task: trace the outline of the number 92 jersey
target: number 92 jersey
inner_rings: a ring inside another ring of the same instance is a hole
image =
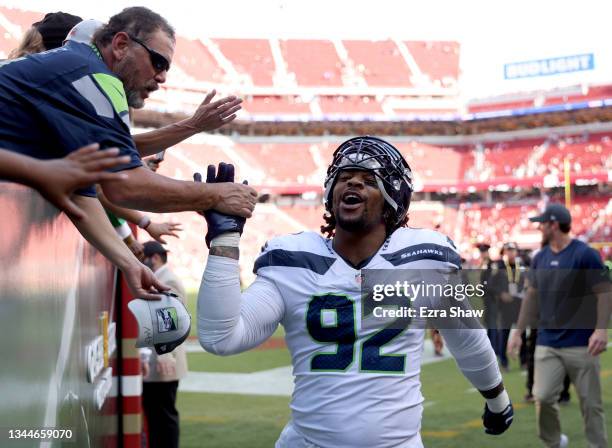
[[[406,320],[406,325],[368,325],[368,319],[362,319],[361,288],[361,269],[432,269],[455,270],[460,268],[460,259],[451,240],[438,232],[422,229],[400,228],[389,237],[375,255],[358,267],[352,266],[333,250],[332,241],[310,231],[276,238],[266,244],[255,264],[255,273],[275,284],[284,303],[284,313],[281,322],[285,329],[287,345],[291,353],[295,383],[291,405],[294,429],[310,442],[321,447],[381,447],[414,446],[410,441],[420,441],[419,433],[423,398],[420,391],[419,373],[425,330],[425,321],[417,319]]]

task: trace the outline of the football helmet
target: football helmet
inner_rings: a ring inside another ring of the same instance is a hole
[[[386,202],[394,212],[394,225],[399,224],[405,217],[408,211],[411,195],[413,190],[411,169],[397,148],[379,137],[361,136],[347,140],[338,147],[334,153],[332,162],[328,169],[324,185],[325,189],[324,196],[326,209],[331,212],[333,190],[339,173],[344,170],[365,170],[373,173],[379,188]]]

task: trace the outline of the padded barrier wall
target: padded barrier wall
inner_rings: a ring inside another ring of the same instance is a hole
[[[37,192],[23,186],[0,182],[0,326],[2,338],[0,345],[0,426],[4,428],[63,428],[72,430],[75,443],[67,446],[90,447],[135,447],[140,445],[141,408],[140,403],[141,379],[133,342],[134,332],[129,323],[122,325],[116,322],[117,316],[125,316],[127,299],[115,300],[115,295],[125,289],[113,266],[81,237],[68,218],[43,199]],[[127,369],[126,376],[119,387],[117,380],[117,368]],[[39,443],[30,446],[64,446],[59,442]],[[130,358],[119,365],[118,352],[123,352]],[[118,347],[122,327],[128,338]],[[116,396],[122,390],[130,396],[119,401]],[[116,310],[116,303],[121,303],[123,310]],[[123,429],[132,434],[119,435]],[[130,314],[131,325],[136,325]],[[124,412],[121,421],[117,415]]]

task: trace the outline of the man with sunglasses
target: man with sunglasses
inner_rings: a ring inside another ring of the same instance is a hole
[[[101,182],[102,189],[109,200],[120,206],[154,212],[168,212],[212,209],[250,218],[257,196],[256,192],[249,186],[231,183],[211,185],[179,181],[156,174],[144,167],[130,132],[129,107],[140,108],[150,93],[164,83],[174,53],[175,41],[174,31],[165,19],[145,7],[131,7],[110,18],[109,22],[96,32],[91,44],[72,41],[57,49],[5,62],[0,68],[0,147],[38,159],[62,158],[81,147],[94,142],[100,143],[100,149],[118,147],[121,156],[128,156],[128,161],[111,169],[123,173],[125,178]],[[125,274],[133,294],[145,298],[155,298],[151,291],[164,288],[138,260],[125,251],[111,226],[103,226],[107,219],[92,186],[76,191],[73,201],[84,213],[84,218],[73,220],[81,233]],[[233,120],[232,102],[221,102],[214,114],[222,124]],[[179,123],[173,137],[178,141],[204,129],[194,130]]]
[[[141,157],[130,134],[129,119],[129,107],[141,108],[149,95],[165,82],[174,52],[175,38],[174,30],[163,17],[144,7],[131,7],[114,16],[94,34],[92,44],[69,42],[61,48],[9,62],[0,67],[0,120],[3,124],[0,134],[0,147],[41,159],[59,158],[91,142],[99,142],[101,149],[118,146],[121,154],[130,156],[130,162],[113,169],[125,172],[126,178],[120,181],[102,182],[102,188],[108,199],[120,206],[155,212],[171,212],[210,209],[250,217],[256,201],[256,192],[250,187],[242,184],[226,183],[214,186],[174,180],[154,173],[142,166]],[[235,103],[227,102],[215,112],[221,122],[232,120]],[[93,186],[78,192],[85,199],[96,196]],[[190,129],[184,132],[196,133]]]

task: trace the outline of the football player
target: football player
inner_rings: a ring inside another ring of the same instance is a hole
[[[449,238],[435,231],[406,227],[412,188],[412,172],[397,148],[382,139],[367,136],[353,138],[341,144],[334,154],[325,182],[326,225],[321,228],[328,238],[311,231],[274,238],[265,245],[255,264],[256,281],[241,294],[239,278],[239,242],[245,220],[213,211],[204,212],[209,227],[206,239],[210,251],[198,298],[198,333],[200,343],[207,351],[221,355],[236,354],[258,346],[274,333],[279,324],[283,325],[295,375],[295,385],[291,402],[292,418],[282,432],[276,444],[276,448],[347,448],[422,447],[420,432],[424,398],[421,393],[419,376],[426,324],[415,319],[407,328],[379,327],[364,324],[360,281],[362,269],[428,269],[450,272],[460,269],[460,259]],[[511,425],[513,408],[503,385],[496,358],[484,329],[448,328],[438,327],[461,371],[486,400],[483,422],[487,434],[501,434]],[[216,174],[214,165],[208,167],[207,182],[233,182],[234,166],[221,164]]]

